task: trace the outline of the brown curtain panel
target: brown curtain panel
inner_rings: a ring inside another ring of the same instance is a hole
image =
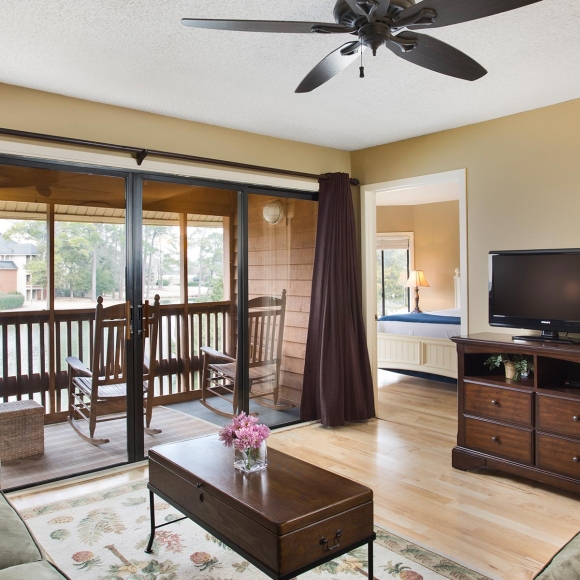
[[[346,421],[357,421],[371,418],[375,415],[372,379],[362,315],[360,282],[354,213],[348,173],[329,174],[330,180],[320,180],[319,209],[309,325],[306,349],[304,378],[300,414],[302,420],[320,420],[324,426],[343,426]]]

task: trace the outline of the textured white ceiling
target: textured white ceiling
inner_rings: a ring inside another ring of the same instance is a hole
[[[356,63],[312,93],[294,94],[294,89],[310,69],[327,54],[352,37],[340,35],[265,34],[188,29],[179,24],[182,17],[320,21],[332,22],[333,0],[230,0],[226,2],[187,0],[0,0],[0,82],[231,128],[347,150],[354,150],[495,118],[580,97],[580,0],[546,0],[513,12],[427,32],[475,57],[490,73],[472,84],[416,67],[382,48],[375,58],[365,53],[366,79],[359,79]]]

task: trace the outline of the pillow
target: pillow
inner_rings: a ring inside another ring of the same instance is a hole
[[[534,580],[576,580],[580,579],[580,534],[578,534],[566,544],[534,578]]]

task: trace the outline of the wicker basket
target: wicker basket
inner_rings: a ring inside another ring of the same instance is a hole
[[[5,461],[22,458],[44,453],[44,407],[32,400],[25,400],[4,403],[0,403],[0,460]]]

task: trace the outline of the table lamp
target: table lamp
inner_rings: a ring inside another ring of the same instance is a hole
[[[410,274],[408,279],[406,283],[405,282],[405,287],[415,287],[415,309],[411,312],[416,313],[420,313],[422,312],[419,307],[419,287],[429,287],[429,285],[422,270],[413,270]]]

